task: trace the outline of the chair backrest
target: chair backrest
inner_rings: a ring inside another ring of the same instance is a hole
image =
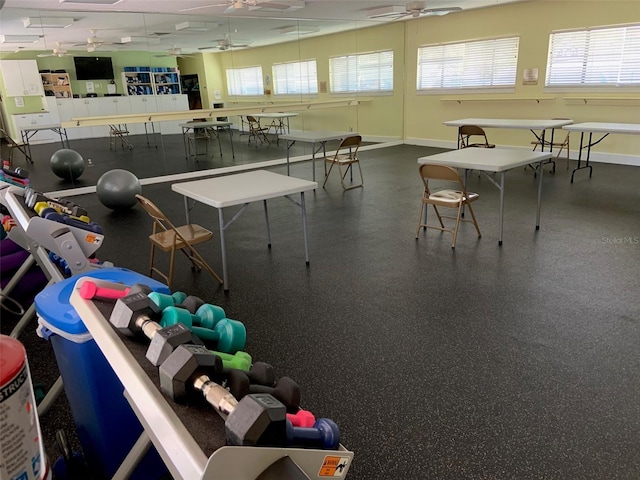
[[[351,158],[357,158],[357,153],[359,148],[361,144],[362,138],[360,135],[353,135],[344,138],[339,145],[336,151],[336,156],[343,154],[344,156],[343,150],[349,150]]]
[[[426,192],[430,193],[428,185],[429,179],[456,182],[460,190],[466,195],[466,190],[459,172],[454,168],[446,165],[428,164],[424,164],[419,166],[419,173],[423,182]]]
[[[173,230],[177,232],[177,229],[164,213],[152,202],[149,199],[139,194],[135,196],[139,203],[154,221],[154,225],[153,234],[157,233],[159,230],[166,231]]]
[[[481,127],[474,125],[464,125],[459,128],[459,139],[460,147],[463,148],[471,145],[469,139],[472,136],[478,136],[483,137],[485,147],[490,145],[489,144],[485,131]],[[474,144],[477,146],[479,144]]]
[[[246,116],[248,122],[251,124],[256,124],[258,123],[257,119],[253,116],[249,115]]]

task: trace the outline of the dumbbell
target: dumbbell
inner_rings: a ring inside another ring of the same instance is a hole
[[[224,369],[235,369],[244,371],[248,372],[251,368],[252,359],[250,354],[242,351],[239,351],[234,354],[224,353],[226,352],[211,351],[216,355],[222,359]]]
[[[276,383],[274,387],[252,384],[245,372],[238,370],[230,370],[228,373],[227,384],[231,393],[239,400],[251,393],[266,393],[271,395],[284,404],[289,411],[297,411],[300,406],[300,399],[301,393],[299,385],[289,377],[281,377]]]
[[[60,214],[53,207],[47,207],[39,211],[40,216],[43,218],[86,230],[99,234],[103,233],[102,227],[94,222],[87,223],[64,214]]]
[[[316,420],[312,427],[308,428],[297,427],[293,426],[291,422],[287,420],[287,445],[301,447],[317,448],[331,450],[338,450],[340,443],[340,432],[338,426],[331,420],[327,418],[321,418]]]
[[[171,295],[158,292],[152,292],[148,297],[162,310],[167,307],[182,303],[187,297],[186,293],[178,291],[169,294]]]
[[[7,163],[3,163],[2,171],[9,176],[14,177],[21,179],[28,179],[29,175],[28,171],[20,167],[13,167]]]
[[[220,319],[226,318],[226,313],[221,307],[214,305],[205,303],[202,299],[194,296],[174,297],[174,294],[170,295],[155,292],[149,297],[163,310],[170,307],[176,307],[187,311],[191,314],[196,316],[191,318],[193,324],[212,330]]]
[[[131,294],[141,292],[149,295],[153,290],[148,286],[143,284],[136,284],[123,290],[113,289],[112,288],[100,287],[95,283],[87,280],[81,286],[79,293],[81,298],[89,300],[96,298],[97,299],[111,299],[116,300]]]
[[[128,336],[145,336],[151,340],[150,344],[146,353],[146,358],[155,366],[160,365],[181,344],[202,344],[201,340],[194,335],[187,326],[181,323],[168,326],[164,328],[153,319],[160,316],[160,311],[156,304],[150,300],[144,292],[137,292],[118,299],[110,316],[110,323],[122,333]]]
[[[160,365],[159,372],[161,389],[168,397],[177,402],[184,402],[189,396],[190,392],[201,393],[206,401],[211,405],[225,418],[225,431],[227,443],[231,445],[281,447],[286,445],[287,437],[286,407],[275,398],[267,394],[248,395],[238,402],[231,393],[211,378],[219,375],[220,371],[215,359],[220,359],[204,347],[191,345],[181,345]]]
[[[33,207],[33,209],[38,215],[43,216],[41,213],[43,209],[52,208],[60,214],[72,216],[77,219],[90,224],[90,219],[87,215],[87,211],[81,207],[74,204],[73,208],[71,208],[66,205],[62,204],[57,201],[47,200],[49,201],[38,201]]]
[[[296,413],[287,413],[286,416],[291,423],[294,427],[301,427],[306,428],[313,427],[316,420],[315,416],[309,411],[300,408]]]
[[[197,325],[203,319],[193,315],[186,310],[176,307],[167,307],[162,312],[162,323],[165,324],[183,323],[193,331],[195,335],[206,341],[216,342],[216,350],[227,353],[234,353],[244,349],[246,341],[246,330],[244,326],[241,322],[227,318],[217,321],[212,329],[202,327],[194,326],[194,321]]]

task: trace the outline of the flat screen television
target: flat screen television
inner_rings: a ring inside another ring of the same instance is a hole
[[[109,57],[80,57],[76,56],[74,59],[77,80],[91,80],[114,79],[114,75],[112,63],[112,59]]]

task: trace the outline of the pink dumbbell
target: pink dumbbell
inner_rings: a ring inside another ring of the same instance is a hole
[[[287,413],[286,416],[289,421],[296,427],[309,428],[313,426],[316,420],[314,415],[309,411],[302,409],[300,409],[294,414]]]
[[[89,281],[85,281],[80,288],[79,295],[84,299],[90,300],[95,298],[100,299],[110,299],[115,300],[127,296],[131,288],[127,288],[123,290],[114,289],[102,287],[98,287],[94,282]]]

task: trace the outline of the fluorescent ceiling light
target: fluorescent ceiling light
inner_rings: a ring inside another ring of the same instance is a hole
[[[121,2],[123,0],[59,0],[59,3],[63,4],[66,3],[80,4],[91,5],[91,4],[96,5],[114,5]]]
[[[216,23],[196,22],[183,22],[175,25],[175,30],[183,31],[204,32],[217,28],[220,25]]]
[[[381,7],[368,10],[368,17],[371,18],[390,16],[398,15],[407,13],[406,8],[401,6],[384,6],[386,7]]]
[[[0,35],[0,43],[14,44],[21,43],[34,43],[39,42],[40,36],[36,35]]]
[[[267,11],[288,12],[292,12],[306,7],[305,1],[299,0],[290,0],[285,3],[278,2],[278,0],[272,1],[258,0],[255,5],[248,4],[248,10],[251,11],[258,10]],[[268,4],[273,3],[273,6]]]
[[[319,28],[315,27],[307,26],[292,26],[288,27],[285,27],[279,30],[282,35],[304,35],[319,32]]]
[[[74,18],[66,17],[28,17],[23,23],[24,27],[29,28],[65,28],[70,26],[75,22]]]

